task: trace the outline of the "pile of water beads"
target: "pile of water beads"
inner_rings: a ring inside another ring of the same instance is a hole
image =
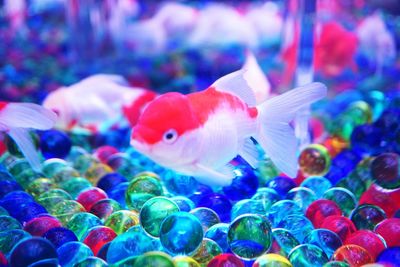
[[[238,176],[229,187],[213,188],[197,183],[192,177],[182,176],[157,166],[128,147],[129,130],[124,129],[91,135],[78,132],[63,133],[55,130],[31,134],[45,159],[41,173],[33,171],[10,140],[6,140],[7,147],[0,157],[0,266],[189,266],[193,267],[252,266],[364,266],[376,262],[375,266],[400,266],[400,184],[399,167],[400,141],[400,93],[369,90],[371,85],[357,77],[357,90],[350,90],[316,106],[312,126],[313,140],[323,140],[304,148],[299,155],[300,174],[294,180],[280,175],[268,159],[264,159],[256,171],[237,158],[234,162]],[[17,39],[0,43],[0,53],[7,56],[8,63],[1,68],[2,92],[11,100],[41,100],[45,93],[37,88],[50,91],[62,84],[70,84],[97,70],[90,68],[86,74],[62,69],[69,64],[65,50],[65,36],[62,28],[47,28],[39,18],[28,19],[28,26],[34,29],[27,44]],[[152,60],[137,57],[124,69],[136,83],[163,91],[167,90],[193,90],[193,85],[203,88],[218,77],[239,67],[245,50],[241,47],[227,47],[217,64],[198,51],[185,51],[181,54],[162,55]],[[398,79],[398,69],[388,69],[392,80]],[[57,35],[56,44],[47,42],[46,35]],[[151,69],[160,69],[168,72],[149,73]]]
[[[382,102],[369,100],[367,95],[350,91],[336,96],[335,101],[346,107],[338,116],[347,116],[351,134],[347,136],[317,114],[322,110],[327,117],[336,113],[329,102],[317,107],[314,119],[323,121],[324,131],[328,136],[322,144],[314,144],[304,147],[299,156],[300,171],[297,179],[293,179],[280,175],[269,160],[264,160],[255,171],[238,157],[233,161],[238,174],[230,187],[212,188],[198,183],[192,177],[182,176],[157,166],[130,148],[108,145],[86,150],[79,145],[80,138],[74,139],[72,133],[66,134],[53,130],[33,134],[45,159],[41,173],[33,171],[10,139],[6,140],[7,150],[0,159],[0,266],[91,266],[353,266],[361,266],[376,262],[380,266],[399,266],[400,252],[400,210],[399,155],[400,151],[399,92],[383,96],[388,104],[378,109]]]

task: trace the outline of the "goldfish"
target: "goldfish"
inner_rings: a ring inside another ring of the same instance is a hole
[[[59,117],[56,124],[58,128],[69,130],[76,126],[95,131],[102,127],[105,122],[118,122],[125,118],[131,125],[135,124],[143,106],[155,97],[155,93],[149,90],[141,88],[131,88],[123,77],[116,75],[99,74],[88,77],[79,82],[68,87],[60,88],[48,95],[43,102],[43,106],[56,112]]]
[[[360,24],[357,28],[356,32],[360,43],[360,49],[367,57],[371,62],[375,62],[377,65],[377,71],[379,72],[383,65],[387,65],[387,63],[392,63],[396,58],[396,47],[395,38],[393,34],[388,30],[383,19],[383,16],[379,13],[374,13],[374,14],[365,18]]]
[[[295,177],[298,169],[297,160],[297,154],[298,146],[294,131],[290,124],[299,109],[324,97],[327,92],[326,86],[320,83],[312,83],[289,91],[281,95],[271,98],[258,105],[253,89],[249,86],[254,84],[248,74],[250,70],[242,69],[220,78],[205,90],[185,95],[177,92],[170,92],[159,96],[146,106],[132,130],[130,143],[138,151],[157,163],[182,174],[193,176],[201,183],[213,186],[228,186],[236,176],[235,171],[230,162],[233,158],[239,155],[255,169],[259,161],[259,152],[253,138],[269,156],[278,169],[291,177]]]
[[[57,118],[55,113],[39,105],[31,103],[16,103],[0,102],[0,140],[3,139],[5,134],[9,135],[15,142],[34,170],[40,171],[41,166],[37,151],[36,150],[29,135],[29,129],[47,130],[53,127]]]
[[[347,30],[343,26],[336,22],[329,22],[322,25],[321,30],[321,34],[316,38],[314,66],[316,70],[327,76],[336,76],[342,73],[344,69],[349,67],[354,69],[355,67],[354,57],[358,46],[358,39],[355,33]]]

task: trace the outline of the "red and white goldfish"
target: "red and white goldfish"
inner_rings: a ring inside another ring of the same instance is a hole
[[[326,96],[327,89],[322,83],[314,83],[291,90],[284,94],[272,98],[258,105],[246,70],[242,69],[227,75],[219,79],[206,90],[185,95],[175,92],[167,93],[158,97],[147,105],[132,132],[130,145],[159,164],[183,174],[193,176],[199,181],[205,184],[225,186],[230,184],[235,175],[234,169],[229,163],[233,158],[239,155],[253,167],[258,165],[258,150],[251,138],[255,139],[270,157],[276,166],[290,177],[295,177],[298,169],[297,162],[297,141],[293,129],[289,124],[293,119],[300,108],[310,104]]]
[[[155,98],[156,94],[152,91],[141,88],[131,88],[123,77],[116,75],[97,74],[89,77],[71,86],[58,89],[47,96],[43,103],[44,107],[55,111],[59,116],[56,125],[57,127],[68,130],[76,126],[93,130],[95,130],[106,122],[118,122],[122,119],[124,115],[131,125],[135,124],[144,105]]]
[[[47,130],[53,127],[58,116],[53,112],[39,105],[31,103],[14,103],[0,102],[0,139],[2,139],[5,134],[9,135],[15,142],[34,170],[40,171],[41,167],[38,153],[35,148],[29,135],[29,129]]]

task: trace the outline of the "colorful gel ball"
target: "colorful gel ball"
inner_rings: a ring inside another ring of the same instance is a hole
[[[318,176],[322,176],[326,174],[329,170],[331,163],[331,158],[328,151],[324,146],[317,144],[312,144],[303,149],[299,157],[299,163],[300,169],[305,175],[310,176],[314,175]]]
[[[43,132],[40,136],[40,148],[43,155],[46,159],[53,158],[65,158],[69,153],[71,149],[72,144],[70,138],[64,133],[60,131],[56,130],[50,130]]]

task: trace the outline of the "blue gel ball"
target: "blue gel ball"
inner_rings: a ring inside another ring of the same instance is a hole
[[[23,190],[23,189],[16,181],[10,180],[4,180],[0,181],[0,198],[4,197],[6,194],[14,191]]]
[[[91,249],[86,245],[80,242],[69,242],[64,244],[57,249],[58,259],[59,257],[59,262],[62,267],[71,267],[75,264],[83,260],[88,257],[93,256],[93,253]]]
[[[366,125],[361,125],[356,127],[353,131],[351,135],[351,144],[353,148],[357,149],[370,154],[375,155],[379,150],[382,140],[382,132],[380,129],[369,124],[364,124]]]
[[[27,266],[31,264],[42,260],[49,259],[56,259],[58,255],[55,248],[51,243],[51,242],[43,238],[35,237],[33,238],[25,239],[19,242],[12,250],[9,257],[9,262],[11,266]]]
[[[57,248],[68,242],[78,241],[78,240],[75,234],[70,230],[66,228],[60,227],[56,227],[49,230],[45,233],[44,233],[43,237],[51,242]]]
[[[9,180],[14,180],[14,178],[8,171],[4,169],[5,170],[0,170],[0,181]]]
[[[380,263],[384,263],[391,264],[396,267],[399,267],[400,265],[400,247],[390,247],[385,249],[377,256],[376,262]]]
[[[189,196],[189,197],[196,205],[197,206],[200,199],[204,197],[205,195],[212,194],[213,192],[213,190],[208,186],[201,184],[199,184],[194,193]]]
[[[15,200],[17,199],[21,201],[30,202],[34,202],[34,200],[32,196],[24,191],[13,191],[8,193],[3,197],[2,201],[11,200]]]
[[[97,187],[102,189],[107,193],[112,190],[121,183],[128,182],[128,181],[125,177],[118,173],[114,172],[112,173],[108,173],[101,177],[97,184]]]
[[[55,259],[47,259],[38,261],[28,266],[31,267],[59,267],[59,262],[57,258],[53,258]]]
[[[171,193],[175,195],[189,196],[190,195],[195,191],[199,183],[192,177],[190,176],[180,175],[172,171],[167,170],[163,173],[162,177],[167,190]]]
[[[267,216],[271,222],[273,227],[277,227],[278,224],[282,221],[284,221],[287,216],[292,215],[303,215],[303,212],[300,206],[297,205],[294,201],[290,200],[282,200],[273,204],[269,210],[267,214]]]
[[[107,252],[107,262],[113,264],[118,262],[128,257],[133,256],[138,256],[150,251],[156,251],[161,249],[161,245],[159,240],[153,238],[146,234],[142,228],[138,225],[132,227],[126,232],[118,236],[112,240]]]
[[[60,131],[56,130],[49,130],[43,132],[40,137],[40,148],[43,155],[45,159],[54,158],[65,158],[69,153],[71,149],[72,144],[70,138],[64,133]]]
[[[176,196],[171,198],[169,198],[173,201],[178,205],[180,211],[188,212],[193,209],[195,208],[195,206],[194,202],[190,199],[186,197],[182,196]]]
[[[27,222],[41,214],[47,214],[47,210],[41,205],[35,202],[30,202],[18,207],[17,206],[16,214],[15,212],[14,217],[22,223],[23,223]]]
[[[285,197],[288,191],[297,186],[295,182],[294,182],[292,178],[282,176],[278,176],[274,178],[267,182],[266,187],[274,189],[281,197]]]
[[[322,197],[326,190],[330,189],[332,186],[331,182],[327,179],[323,177],[319,176],[312,176],[307,178],[301,183],[301,185],[299,186],[308,188],[315,193],[316,198],[318,199],[322,198]]]
[[[236,178],[233,179],[231,185],[223,187],[223,191],[230,200],[235,201],[247,198],[251,198],[256,192],[259,186],[258,179],[253,170],[250,166],[244,165],[235,169]]]
[[[327,229],[314,229],[305,237],[303,243],[306,243],[315,245],[319,247],[325,252],[329,259],[330,258],[336,250],[337,249],[342,246],[342,241],[340,237],[334,232]]]
[[[206,232],[204,237],[207,238],[214,240],[221,248],[223,252],[227,252],[229,250],[229,246],[228,242],[227,237],[229,226],[229,224],[225,223],[219,223],[210,227]]]
[[[107,193],[108,197],[116,201],[120,204],[122,208],[125,208],[126,206],[125,193],[126,192],[129,185],[129,182],[124,182],[117,185],[109,191]]]
[[[232,205],[227,197],[221,194],[215,193],[211,194],[206,195],[200,199],[197,206],[200,207],[205,207],[209,208],[213,210],[217,213],[219,217],[222,222],[229,222],[230,220],[230,214],[232,207]]]
[[[185,212],[177,212],[170,215],[162,222],[160,230],[160,241],[163,246],[169,253],[174,254],[182,254],[186,255],[191,253],[195,251],[200,245],[202,241],[203,237],[203,229],[201,224],[197,217],[189,213]]]
[[[232,208],[231,215],[231,220],[233,220],[241,215],[246,214],[254,214],[265,215],[267,211],[267,210],[264,204],[261,200],[245,199],[240,201],[236,202]]]
[[[102,259],[105,261],[107,261],[107,256],[109,248],[111,244],[111,242],[107,242],[109,243],[104,244],[100,249],[97,254],[97,258],[98,257]]]
[[[291,232],[291,233],[295,238],[301,242],[302,242],[307,235],[313,230],[314,230],[314,227],[311,221],[303,215],[299,215],[295,214],[296,215],[290,215],[280,222],[277,227],[279,228],[283,228]]]

